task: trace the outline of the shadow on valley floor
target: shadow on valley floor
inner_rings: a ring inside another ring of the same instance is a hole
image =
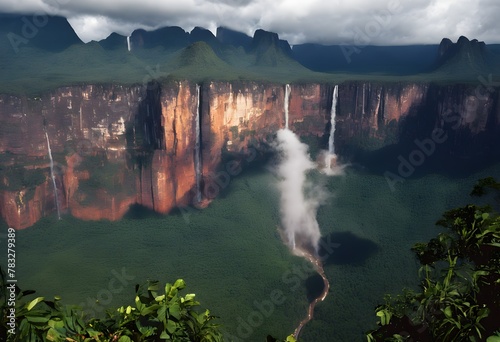
[[[150,218],[160,218],[165,216],[159,213],[158,213],[153,210],[141,205],[137,204],[134,204],[129,207],[129,209],[126,214],[125,213],[124,219],[136,220],[140,220]]]
[[[361,265],[369,258],[379,251],[379,246],[371,240],[359,237],[352,233],[353,232],[335,232],[322,238],[320,244],[319,256],[329,256],[323,260],[325,266],[332,264],[335,265],[351,265],[356,266]]]
[[[324,283],[322,277],[318,274],[316,274],[311,276],[306,279],[305,284],[307,292],[307,299],[310,304],[313,301],[321,295],[324,289]]]
[[[389,172],[403,180],[410,179],[416,179],[431,174],[439,174],[451,178],[461,178],[466,177],[492,166],[500,161],[500,157],[497,153],[491,154],[483,154],[478,150],[476,155],[462,156],[450,153],[444,148],[428,155],[423,154],[414,144],[399,144],[387,146],[375,151],[350,151],[350,157],[346,158],[349,163],[358,170],[379,175],[385,175]],[[419,160],[419,156],[424,156]]]

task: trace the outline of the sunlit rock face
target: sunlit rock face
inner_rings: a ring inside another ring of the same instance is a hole
[[[55,197],[50,178],[46,132],[49,138],[54,161],[56,185],[61,210],[81,219],[92,220],[116,220],[122,218],[131,204],[139,204],[161,213],[167,213],[174,208],[192,204],[197,191],[195,160],[196,115],[200,124],[201,193],[203,200],[212,200],[225,185],[227,178],[239,174],[241,167],[257,158],[258,154],[269,149],[277,131],[285,125],[285,85],[253,82],[206,82],[201,85],[199,98],[195,83],[185,81],[133,86],[93,85],[66,87],[35,97],[0,94],[0,214],[9,226],[20,229],[28,227],[55,210]],[[472,154],[481,147],[493,148],[498,140],[500,113],[498,89],[480,85],[438,85],[427,83],[379,83],[358,81],[339,83],[335,135],[336,152],[341,157],[353,144],[361,148],[375,149],[407,139],[429,136],[434,129],[440,128],[449,132],[449,147],[456,154]],[[300,136],[316,136],[326,143],[330,129],[330,114],[334,84],[303,83],[290,85],[289,107],[289,128]]]

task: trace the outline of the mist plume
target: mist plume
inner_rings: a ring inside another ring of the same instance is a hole
[[[322,189],[322,187],[314,184],[307,178],[307,173],[316,168],[316,164],[310,159],[308,152],[308,146],[300,142],[296,135],[291,131],[287,129],[282,129],[277,132],[277,140],[275,148],[279,154],[280,159],[279,164],[276,169],[277,174],[280,179],[279,185],[279,189],[281,193],[281,214],[282,228],[290,248],[295,249],[295,247],[312,248],[317,252],[319,242],[321,235],[316,217],[318,207],[323,203],[326,198],[326,194]]]

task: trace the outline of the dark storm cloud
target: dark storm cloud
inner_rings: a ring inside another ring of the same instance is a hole
[[[154,29],[163,26],[180,26],[189,31],[196,26],[202,26],[215,32],[216,26],[224,26],[244,32],[250,35],[259,28],[276,32],[293,44],[305,42],[315,42],[327,44],[335,44],[342,43],[360,45],[367,44],[386,45],[397,44],[438,43],[444,37],[455,40],[461,35],[486,41],[488,43],[500,43],[500,7],[497,0],[473,0],[469,1],[437,0],[329,0],[187,0],[181,1],[125,0],[0,0],[0,12],[10,12],[44,11],[50,14],[59,14],[67,17],[81,38],[85,41],[102,39],[114,31],[123,34],[129,34],[136,28]]]

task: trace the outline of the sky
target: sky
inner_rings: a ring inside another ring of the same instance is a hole
[[[65,16],[84,42],[103,39],[113,32],[128,36],[135,29],[142,28],[148,30],[166,26],[179,26],[188,31],[196,26],[205,27],[214,33],[219,25],[252,35],[257,28],[278,33],[280,38],[288,40],[291,45],[308,42],[320,44],[382,45],[438,44],[444,36],[454,41],[461,35],[491,44],[500,42],[500,0],[494,0],[159,0],[0,0],[0,12],[11,13],[29,13],[34,12]]]

